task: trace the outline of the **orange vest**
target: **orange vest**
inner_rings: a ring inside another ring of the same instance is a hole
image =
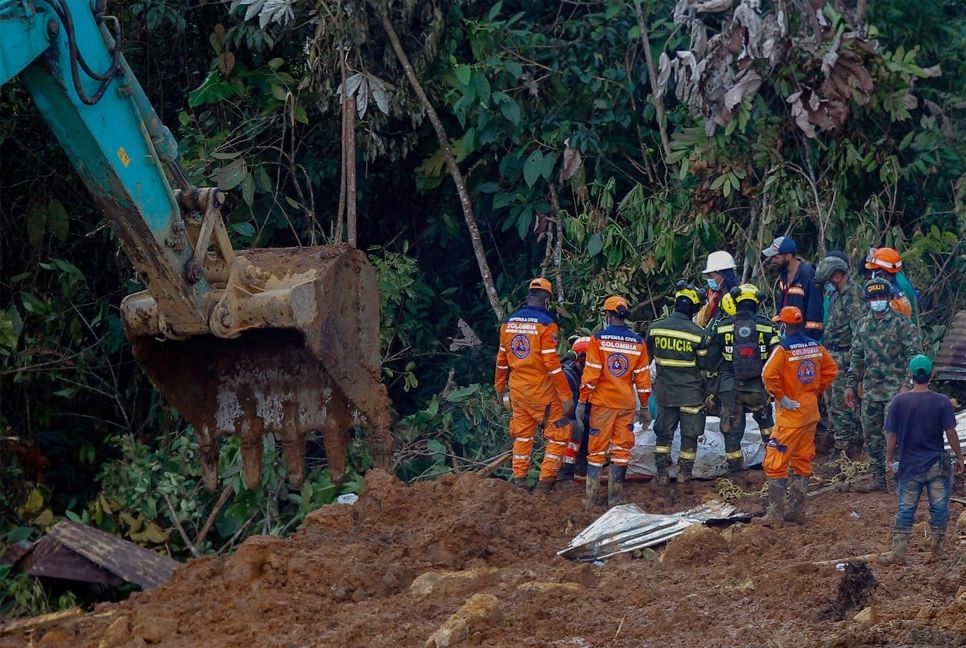
[[[614,409],[635,410],[639,399],[643,408],[647,406],[651,390],[650,374],[648,367],[650,361],[643,338],[624,326],[610,326],[592,336],[588,349],[586,362],[582,377],[580,401]]]
[[[495,387],[498,392],[505,391],[508,380],[512,400],[520,399],[531,405],[545,405],[555,401],[566,401],[571,399],[570,389],[562,369],[557,351],[559,329],[549,312],[540,308],[526,306],[508,318],[501,328],[499,350],[496,363]]]

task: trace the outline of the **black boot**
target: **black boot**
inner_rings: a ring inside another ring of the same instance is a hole
[[[539,480],[536,485],[533,492],[536,493],[549,493],[553,487],[555,478],[545,479]]]
[[[668,486],[670,482],[669,479],[668,470],[667,466],[658,466],[657,471],[656,482],[658,486],[664,487]]]
[[[855,491],[860,493],[883,492],[887,492],[887,483],[884,473],[873,472],[871,482],[866,483],[855,487]]]
[[[931,536],[930,555],[927,560],[927,564],[933,564],[941,561],[944,556],[942,547],[945,534],[945,528],[930,527]]]
[[[596,505],[598,492],[600,487],[601,467],[597,466],[588,465],[585,488],[586,488],[586,495],[585,504],[588,509],[592,509]]]
[[[511,483],[515,486],[522,488],[527,488],[527,477],[513,477]]]
[[[622,490],[623,484],[626,474],[627,466],[624,465],[618,466],[611,464],[608,485],[608,506],[612,507],[620,504],[622,497]]]
[[[681,492],[685,494],[692,494],[694,491],[692,481],[692,472],[693,462],[687,461],[689,462],[679,462],[679,471],[676,480]]]

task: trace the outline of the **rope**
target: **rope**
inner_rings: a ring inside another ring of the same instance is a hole
[[[809,481],[809,487],[819,487],[845,483],[870,471],[870,465],[868,461],[853,461],[843,454],[839,458],[825,465],[838,468],[838,472],[830,478],[826,478],[813,474]],[[767,480],[762,484],[761,488],[755,491],[747,491],[727,477],[723,477],[716,480],[719,497],[726,501],[735,501],[744,497],[754,496],[767,497],[768,485]]]

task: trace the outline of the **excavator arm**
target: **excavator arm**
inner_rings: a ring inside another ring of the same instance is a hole
[[[364,254],[346,246],[236,251],[232,248],[221,212],[225,197],[219,189],[191,187],[177,161],[177,142],[159,118],[121,53],[122,35],[117,19],[107,14],[103,0],[0,0],[0,84],[19,77],[106,217],[147,290],[128,296],[121,304],[122,319],[137,358],[162,393],[194,427],[200,441],[202,466],[209,489],[217,485],[218,437],[228,434],[240,434],[246,483],[254,488],[260,481],[263,434],[280,436],[291,486],[302,484],[306,434],[323,430],[334,474],[344,467],[347,433],[354,426],[368,427],[377,464],[387,461],[390,442],[387,395],[380,382],[377,283]]]

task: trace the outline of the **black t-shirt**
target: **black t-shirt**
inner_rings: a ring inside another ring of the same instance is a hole
[[[887,432],[894,433],[898,436],[897,448],[899,460],[898,480],[902,481],[916,478],[931,468],[940,458],[944,450],[945,430],[956,427],[955,415],[949,397],[935,392],[905,392],[894,397],[889,407],[885,428]]]

